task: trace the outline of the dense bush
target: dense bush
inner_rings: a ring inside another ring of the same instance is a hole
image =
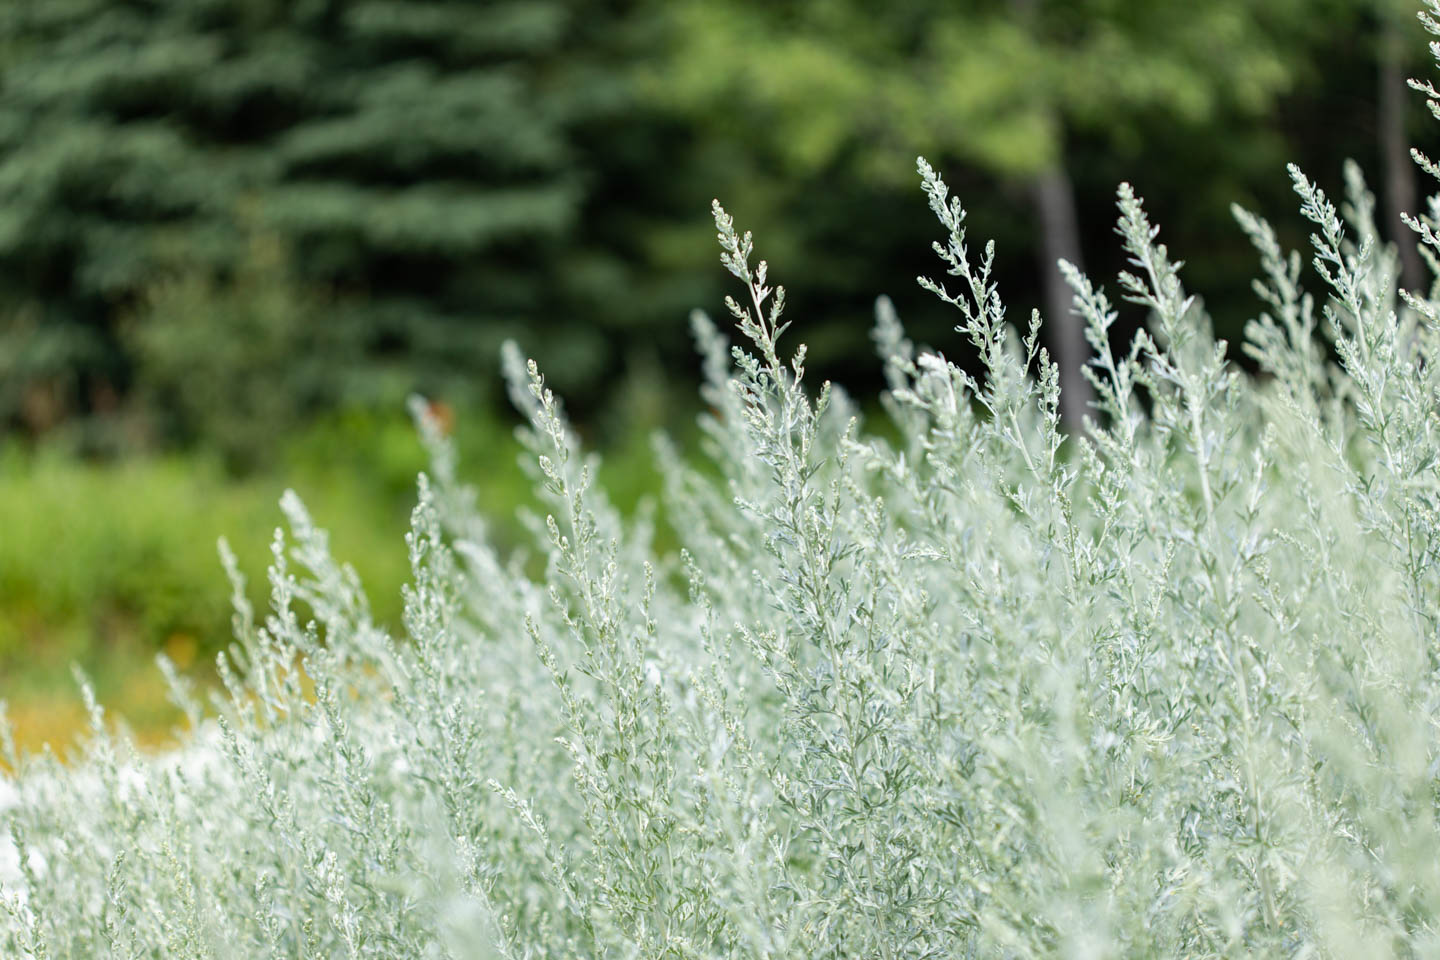
[[[1038,343],[1039,315],[1014,330],[992,278],[995,249],[967,242],[962,206],[922,160],[923,187],[947,237],[935,247],[952,282],[920,281],[956,309],[983,378],[909,342],[885,300],[875,328],[897,440],[867,434],[839,389],[807,389],[804,349],[781,353],[783,293],[716,205],[724,265],[745,284],[744,304],[728,301],[745,345],[733,348],[703,315],[694,327],[705,360],[708,450],[724,478],[698,473],[658,443],[679,553],[658,556],[647,521],[621,522],[535,365],[508,349],[505,364],[546,515],[530,522],[547,564],[538,583],[495,550],[437,423],[416,406],[435,459],[414,511],[403,640],[378,629],[354,573],[337,563],[296,496],[283,500],[292,535],[275,539],[271,612],[259,618],[237,583],[236,646],[220,665],[228,690],[209,721],[176,679],[194,730],[182,749],[160,760],[137,757],[94,710],[94,738],[73,770],[49,758],[16,758],[0,939],[10,956],[829,956],[1431,956],[1440,948],[1436,629],[1440,613],[1437,407],[1440,300],[1433,290],[1396,294],[1394,253],[1374,243],[1373,201],[1352,167],[1342,207],[1292,168],[1303,215],[1314,225],[1314,285],[1260,217],[1235,211],[1260,254],[1262,313],[1244,344],[1264,376],[1237,373],[1131,187],[1120,187],[1118,232],[1133,269],[1118,278],[1122,298],[1148,312],[1151,325],[1128,345],[1110,342],[1119,308],[1079,270],[1066,271],[1096,356],[1091,371],[1100,409],[1083,438],[1060,433],[1056,369]],[[1434,255],[1439,200],[1414,224]]]

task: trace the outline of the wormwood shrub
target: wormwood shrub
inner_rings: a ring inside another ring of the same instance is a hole
[[[983,376],[911,344],[884,299],[874,328],[898,442],[869,438],[840,390],[807,388],[804,350],[782,347],[784,294],[717,204],[722,261],[745,289],[729,306],[742,339],[736,347],[702,314],[693,323],[706,368],[706,437],[721,479],[690,469],[662,439],[656,447],[683,550],[656,557],[647,519],[623,525],[537,368],[509,347],[503,358],[544,512],[529,518],[547,570],[538,583],[494,550],[442,432],[416,408],[434,459],[414,512],[403,640],[378,629],[359,585],[292,494],[282,501],[291,534],[275,538],[269,614],[250,609],[234,561],[236,646],[219,663],[226,688],[208,721],[178,676],[172,686],[194,725],[184,747],[161,758],[139,758],[92,702],[93,734],[80,764],[10,756],[19,775],[0,784],[10,839],[1,861],[0,946],[13,957],[829,957],[1440,956],[1437,628],[1440,289],[1396,292],[1394,253],[1375,243],[1374,202],[1352,166],[1341,206],[1293,168],[1302,214],[1314,224],[1312,278],[1257,215],[1235,212],[1260,254],[1262,313],[1243,344],[1264,374],[1249,378],[1230,364],[1133,190],[1120,187],[1117,232],[1133,267],[1118,278],[1119,300],[1148,312],[1150,325],[1127,345],[1110,341],[1120,306],[1081,272],[1065,268],[1095,356],[1096,419],[1069,449],[1059,427],[1057,371],[1038,342],[1039,316],[1013,330],[990,273],[996,252],[968,244],[962,207],[923,160],[922,185],[946,236],[936,247],[948,279],[920,282],[954,307]],[[1440,198],[1411,223],[1439,268]]]

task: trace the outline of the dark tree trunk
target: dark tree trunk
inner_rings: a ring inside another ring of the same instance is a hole
[[[1416,167],[1411,158],[1405,120],[1409,92],[1403,68],[1405,39],[1399,26],[1392,20],[1385,23],[1379,60],[1379,134],[1385,181],[1386,218],[1400,254],[1401,284],[1411,290],[1426,285],[1424,267],[1418,252],[1414,233],[1400,221],[1402,212],[1418,216],[1417,201],[1418,192]]]
[[[1091,386],[1081,372],[1092,352],[1084,336],[1083,321],[1072,313],[1072,293],[1056,263],[1063,258],[1083,270],[1083,264],[1073,186],[1062,163],[1057,163],[1036,177],[1031,184],[1031,193],[1038,217],[1041,235],[1041,265],[1046,326],[1049,332],[1049,347],[1060,370],[1061,394],[1060,409],[1063,422],[1070,430],[1078,430],[1093,398]]]
[[[1081,371],[1090,358],[1090,347],[1084,337],[1083,321],[1071,313],[1072,294],[1056,264],[1062,258],[1084,270],[1073,186],[1063,161],[1063,124],[1057,116],[1052,118],[1061,142],[1057,147],[1057,160],[1033,179],[1029,187],[1040,227],[1042,289],[1044,301],[1043,315],[1051,353],[1060,370],[1060,412],[1063,424],[1071,431],[1080,430],[1093,398],[1091,385]],[[1011,8],[1022,22],[1032,23],[1037,13],[1035,0],[1009,0]]]

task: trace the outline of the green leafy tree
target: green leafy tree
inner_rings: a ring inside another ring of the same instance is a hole
[[[722,111],[734,135],[773,142],[777,156],[794,170],[817,171],[840,162],[860,176],[888,180],[917,151],[956,160],[1022,187],[1032,207],[1042,259],[1045,312],[1057,331],[1051,339],[1066,381],[1066,419],[1075,424],[1088,403],[1088,386],[1078,374],[1088,351],[1056,261],[1079,263],[1080,229],[1071,179],[1072,143],[1078,137],[1113,152],[1157,137],[1199,140],[1217,136],[1216,124],[1253,124],[1287,91],[1308,48],[1295,49],[1292,26],[1308,15],[1306,5],[1292,0],[1263,4],[1232,0],[1180,5],[1133,0],[974,0],[960,4],[910,0],[877,17],[866,4],[728,1],[673,4],[674,58],[652,91],[672,104]]]

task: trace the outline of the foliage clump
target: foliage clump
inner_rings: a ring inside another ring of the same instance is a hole
[[[497,554],[439,427],[415,407],[435,459],[414,511],[403,641],[378,628],[359,584],[293,495],[282,501],[292,534],[275,538],[271,611],[258,618],[236,572],[236,647],[219,663],[227,690],[210,721],[175,677],[194,730],[184,748],[160,760],[138,758],[92,704],[94,736],[80,764],[12,757],[0,940],[7,956],[601,957],[1425,956],[1440,950],[1440,831],[1436,830],[1440,504],[1437,482],[1440,290],[1396,291],[1394,252],[1375,243],[1374,202],[1352,166],[1340,206],[1295,168],[1290,174],[1313,233],[1314,280],[1259,216],[1235,210],[1260,255],[1262,313],[1243,344],[1261,375],[1236,369],[1130,186],[1120,187],[1117,231],[1131,264],[1117,288],[1151,320],[1129,345],[1110,340],[1120,307],[1078,268],[1064,267],[1095,356],[1089,372],[1099,406],[1083,437],[1061,432],[1057,370],[1039,343],[1039,314],[1014,329],[993,279],[994,248],[969,243],[963,206],[922,159],[922,185],[946,237],[935,245],[948,279],[920,282],[956,308],[975,371],[909,342],[887,300],[878,303],[875,340],[886,371],[893,443],[863,433],[855,407],[838,388],[807,389],[804,347],[784,352],[784,294],[720,205],[714,210],[724,265],[745,287],[728,305],[743,340],[735,346],[702,314],[693,323],[707,374],[705,431],[719,478],[689,468],[663,440],[656,444],[680,551],[657,556],[649,520],[622,523],[536,366],[509,347],[504,360],[543,510],[531,518],[545,575]],[[1440,199],[1412,221],[1437,267]]]

